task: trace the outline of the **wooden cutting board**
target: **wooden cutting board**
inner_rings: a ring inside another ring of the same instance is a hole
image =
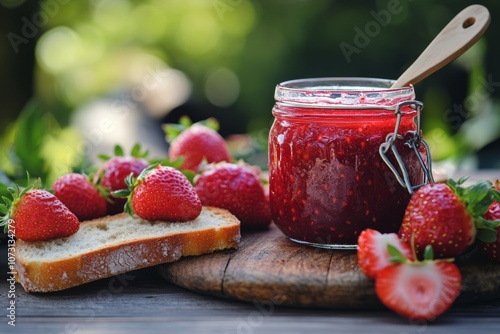
[[[273,225],[269,230],[243,234],[239,249],[219,252],[207,255],[186,258],[174,263],[159,266],[162,276],[169,282],[193,291],[210,295],[251,302],[261,307],[273,305],[351,309],[370,309],[382,307],[375,293],[373,281],[366,278],[359,268],[355,251],[342,251],[324,250],[296,244],[289,240]],[[465,303],[496,299],[500,299],[500,264],[482,258],[478,251],[473,251],[456,260],[463,276],[462,291],[455,303]]]

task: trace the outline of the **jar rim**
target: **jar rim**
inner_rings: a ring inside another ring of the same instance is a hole
[[[361,77],[318,77],[316,78],[307,78],[290,80],[279,83],[277,86],[283,89],[292,90],[325,90],[338,91],[336,90],[345,91],[345,90],[362,92],[365,91],[385,91],[383,92],[391,91],[404,90],[412,87],[411,85],[406,87],[390,88],[397,81],[392,79]],[[355,87],[352,89],[346,89],[349,87]]]
[[[412,85],[403,87],[391,88],[395,80],[378,78],[356,77],[322,77],[318,78],[310,78],[290,80],[281,83],[276,86],[274,98],[278,103],[282,103],[299,106],[303,105],[315,107],[341,107],[342,105],[351,106],[392,106],[402,101],[415,99],[415,93]]]

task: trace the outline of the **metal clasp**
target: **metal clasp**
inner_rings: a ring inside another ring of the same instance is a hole
[[[413,100],[399,103],[395,108],[396,123],[395,128],[393,133],[389,133],[386,137],[386,141],[380,145],[379,152],[383,160],[394,174],[399,184],[408,190],[410,194],[413,194],[415,190],[428,183],[434,183],[432,172],[432,163],[430,150],[427,143],[421,138],[420,124],[421,112],[423,108],[423,103],[419,101]],[[424,183],[417,185],[411,185],[410,178],[407,169],[395,145],[396,142],[404,139],[403,135],[399,134],[399,129],[402,116],[401,109],[406,106],[409,106],[417,112],[416,121],[417,130],[413,132],[413,136],[406,141],[405,145],[412,148],[418,159],[420,165],[424,173]],[[397,162],[399,169],[390,161],[387,155],[390,149]],[[426,157],[425,162],[419,151],[421,144],[424,148]]]

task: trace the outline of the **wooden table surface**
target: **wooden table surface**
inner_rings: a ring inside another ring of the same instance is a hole
[[[8,317],[1,315],[0,333],[147,333],[151,332],[172,333],[308,333],[437,333],[498,333],[500,329],[500,300],[483,303],[454,306],[433,323],[412,322],[386,309],[366,311],[311,309],[282,307],[271,302],[249,303],[220,299],[191,292],[166,283],[154,269],[147,269],[92,283],[79,287],[51,294],[26,294],[20,286],[16,285],[16,327],[7,324]],[[0,284],[2,293],[2,315],[6,312],[8,286],[4,275]]]
[[[156,268],[150,268],[102,280],[56,293],[44,294],[26,294],[20,285],[15,285],[15,298],[10,298],[6,261],[5,247],[1,247],[0,298],[1,302],[0,333],[178,333],[320,333],[409,333],[500,333],[500,300],[454,306],[434,322],[412,322],[386,309],[363,311],[356,310],[293,308],[275,304],[271,301],[257,302],[240,302],[199,294],[174,286],[163,279]],[[8,325],[7,308],[11,300],[15,301],[15,327]]]

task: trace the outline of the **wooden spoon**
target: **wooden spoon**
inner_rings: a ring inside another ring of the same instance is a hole
[[[490,15],[488,9],[481,5],[476,4],[468,7],[463,10],[452,19],[434,39],[415,61],[398,79],[390,88],[396,88],[415,84],[449,63],[461,55],[477,42],[487,29],[490,22]]]

